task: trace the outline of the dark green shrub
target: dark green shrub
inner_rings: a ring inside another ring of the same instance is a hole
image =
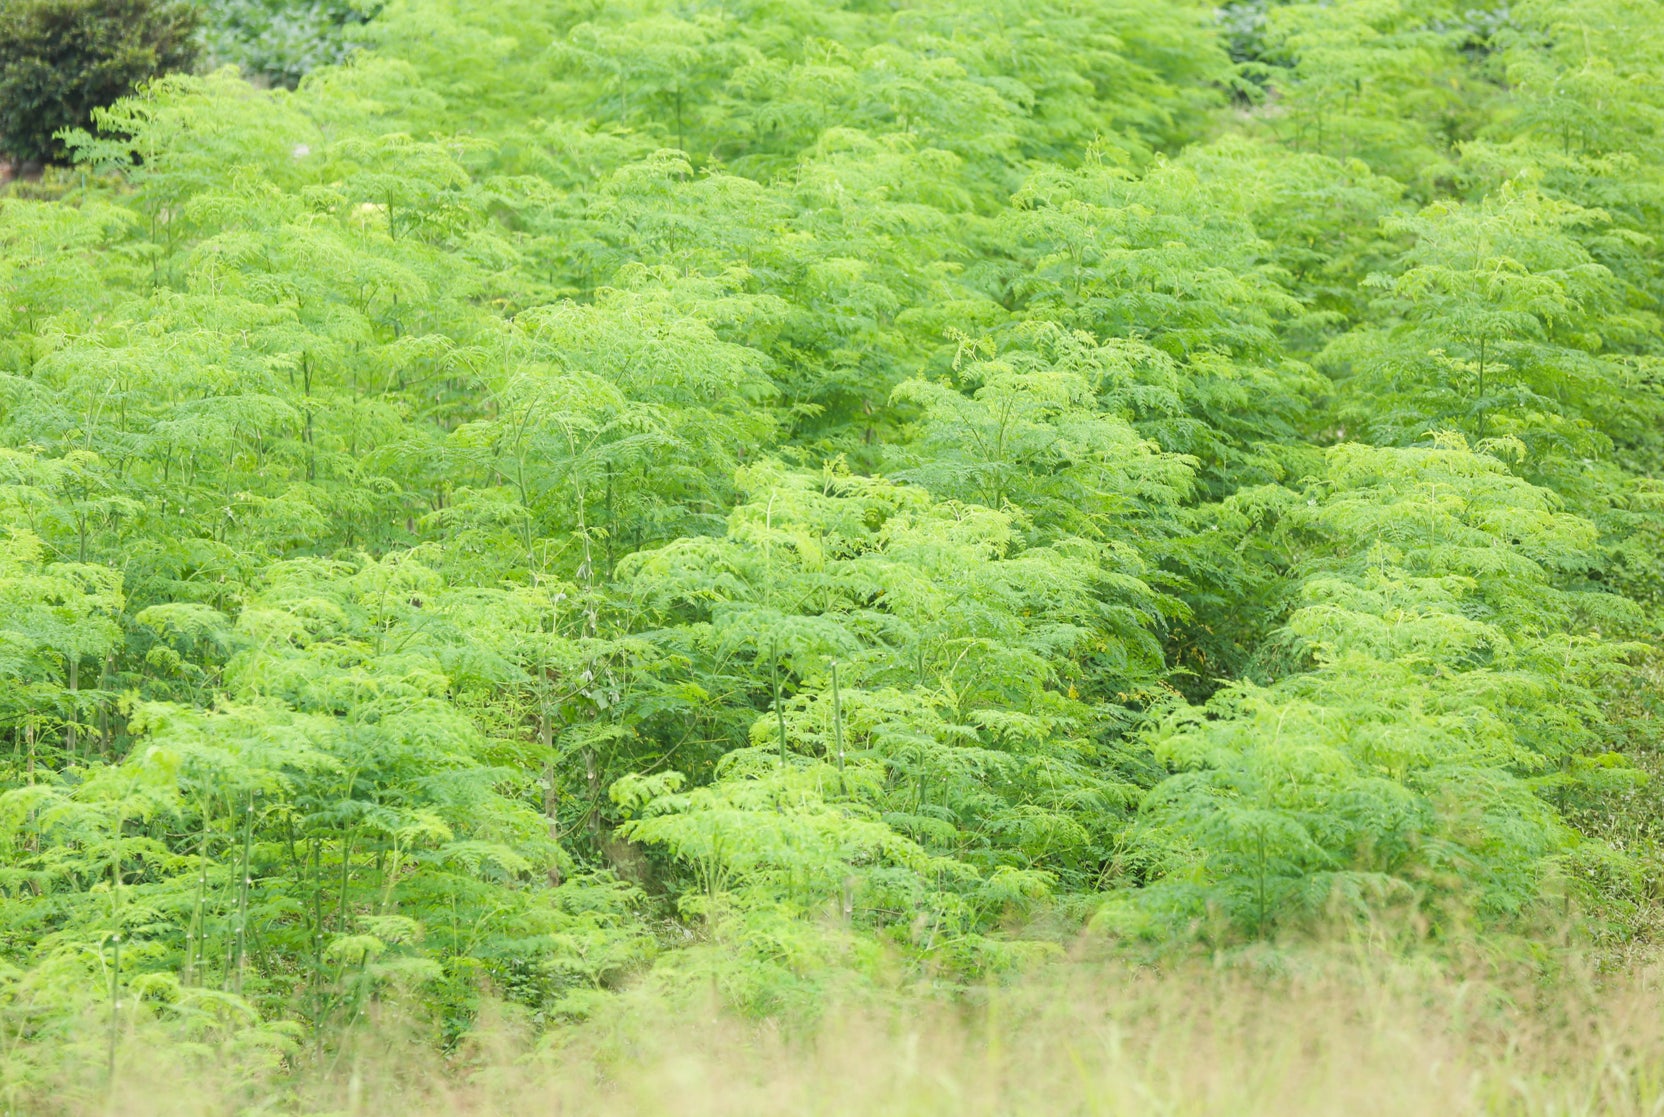
[[[53,135],[61,129],[88,126],[93,111],[127,94],[148,77],[189,67],[197,54],[198,13],[193,6],[168,0],[0,0],[0,153],[20,161],[62,161],[66,151]]]

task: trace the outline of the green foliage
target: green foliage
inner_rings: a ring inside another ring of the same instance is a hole
[[[230,63],[239,66],[245,73],[292,89],[305,75],[322,66],[341,63],[354,51],[353,33],[374,11],[349,0],[215,0],[204,7],[205,54],[212,64]]]
[[[1623,366],[1602,358],[1602,351],[1646,335],[1656,326],[1648,317],[1625,312],[1616,278],[1581,245],[1579,233],[1604,221],[1604,214],[1548,199],[1518,181],[1506,183],[1478,208],[1441,202],[1394,226],[1413,240],[1392,274],[1372,281],[1387,291],[1379,309],[1387,331],[1358,330],[1334,346],[1332,360],[1348,362],[1362,379],[1352,390],[1359,414],[1342,416],[1388,443],[1414,440],[1429,427],[1456,426],[1478,439],[1512,436],[1525,442],[1532,457],[1591,451],[1590,438],[1617,425],[1608,418],[1629,406],[1634,384]]]
[[[154,0],[9,0],[0,13],[0,153],[22,162],[63,159],[66,151],[57,137],[60,130],[87,126],[94,110],[107,106],[153,76],[189,67],[196,54],[197,12],[186,3]]]
[[[1593,557],[1594,526],[1557,510],[1553,495],[1510,476],[1503,464],[1447,437],[1440,449],[1397,450],[1337,446],[1306,501],[1288,493],[1270,530],[1286,534],[1300,580],[1292,612],[1274,637],[1289,672],[1267,686],[1244,683],[1223,692],[1206,707],[1171,711],[1150,733],[1153,752],[1179,772],[1151,791],[1128,855],[1129,871],[1157,878],[1136,904],[1172,916],[1221,918],[1264,931],[1337,901],[1357,905],[1394,895],[1426,902],[1452,890],[1483,913],[1518,912],[1530,903],[1553,859],[1576,845],[1549,805],[1589,779],[1611,788],[1631,774],[1603,762],[1612,742],[1601,730],[1600,695],[1625,676],[1625,656],[1641,652],[1579,630],[1621,624],[1630,604],[1610,595],[1562,588]]]
[[[1471,138],[1490,106],[1495,77],[1488,64],[1495,37],[1508,25],[1508,9],[1486,10],[1440,0],[1362,0],[1344,4],[1301,2],[1266,6],[1262,22],[1238,51],[1251,57],[1247,73],[1281,108],[1258,113],[1258,123],[1298,149],[1344,159],[1360,159],[1406,184],[1426,190],[1451,174],[1450,145]]]
[[[0,197],[0,951],[7,1037],[171,1027],[279,1053],[325,1048],[392,994],[419,999],[446,1040],[463,1034],[483,986],[547,1025],[589,1017],[627,980],[685,998],[711,988],[753,1012],[805,1011],[840,981],[965,980],[1049,954],[1070,929],[1225,945],[1402,908],[1432,930],[1526,926],[1551,899],[1595,908],[1608,935],[1629,933],[1649,855],[1604,844],[1603,812],[1644,782],[1627,759],[1651,734],[1631,695],[1664,601],[1657,398],[1661,280],[1657,21],[1644,5],[1577,0],[1586,41],[1556,4],[1475,15],[1436,3],[1283,4],[1222,20],[1192,4],[507,4],[398,0],[360,30],[367,49],[288,88],[258,89],[231,70],[160,78],[66,138],[82,167],[52,202]]]

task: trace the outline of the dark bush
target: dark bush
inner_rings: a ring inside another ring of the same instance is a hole
[[[61,161],[67,153],[53,135],[61,129],[89,126],[92,111],[128,94],[146,78],[189,67],[196,57],[198,16],[195,6],[173,0],[0,0],[0,153],[18,161]]]

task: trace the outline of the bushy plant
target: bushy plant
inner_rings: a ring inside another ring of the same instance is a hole
[[[350,33],[368,19],[379,4],[363,4],[345,0],[216,0],[203,11],[204,53],[210,64],[232,63],[257,80],[291,88],[304,76],[318,67],[341,62],[356,48]]]
[[[63,159],[67,152],[57,134],[64,129],[88,127],[94,111],[107,106],[156,75],[190,68],[197,52],[198,9],[180,0],[8,0],[0,9],[0,154],[21,161],[50,161]]]

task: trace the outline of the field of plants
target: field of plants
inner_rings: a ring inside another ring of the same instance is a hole
[[[0,0],[0,152],[32,167],[0,192],[0,1113],[184,1112],[175,1084],[199,1075],[202,1112],[418,1112],[374,1099],[418,1066],[503,1091],[509,1047],[596,1070],[584,1086],[542,1078],[546,1112],[682,1112],[678,1092],[720,1091],[713,1112],[981,1113],[1319,1113],[1348,1068],[1440,1067],[1468,1093],[1444,1112],[1655,1112],[1664,1101],[1664,1032],[1599,1043],[1605,1010],[1647,1020],[1664,809],[1657,722],[1664,663],[1664,5],[1658,0],[1244,0],[391,0],[383,7],[259,0],[169,8],[160,0]],[[130,28],[106,99],[25,54],[87,14]],[[1447,1092],[1427,1070],[1426,1096],[1351,1088],[1345,1112],[1419,1112]],[[1523,1068],[1581,1067],[1576,1098],[1520,1092]],[[707,1019],[746,1037],[701,1071],[664,1045],[717,1043]],[[433,1113],[510,1111],[429,1093]],[[584,1093],[637,1080],[657,1101]]]

